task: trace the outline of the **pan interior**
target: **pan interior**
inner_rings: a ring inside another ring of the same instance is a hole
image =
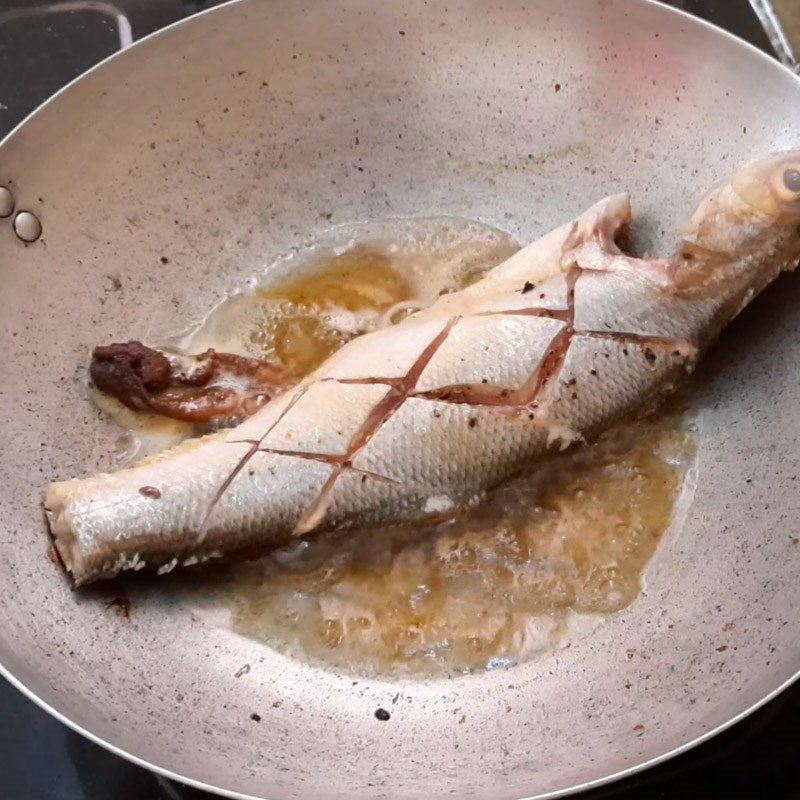
[[[6,428],[0,460],[0,614],[0,662],[13,678],[75,725],[130,756],[219,791],[262,798],[531,797],[599,780],[662,756],[725,724],[793,678],[798,669],[796,490],[798,455],[796,275],[785,277],[732,326],[708,360],[693,409],[699,429],[695,496],[683,525],[669,534],[646,572],[647,593],[580,643],[506,671],[429,681],[355,678],[304,664],[235,634],[200,612],[189,613],[169,584],[146,580],[132,586],[130,618],[116,613],[114,586],[73,594],[48,558],[39,500],[45,482],[113,466],[114,429],[86,403],[83,366],[93,343],[139,335],[151,341],[174,335],[289,247],[336,224],[400,217],[456,216],[479,220],[528,241],[569,218],[599,196],[625,189],[632,193],[641,247],[665,251],[699,196],[751,155],[798,146],[800,95],[796,78],[750,48],[662,6],[633,0],[462,3],[261,2],[246,0],[193,19],[134,46],[61,94],[0,146],[0,178],[43,223],[42,239],[26,247],[0,222],[0,298],[4,367],[0,405]]]

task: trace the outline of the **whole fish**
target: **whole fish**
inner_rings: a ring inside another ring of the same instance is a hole
[[[154,568],[160,572],[213,559],[244,559],[258,556],[296,537],[336,526],[360,526],[411,520],[457,508],[530,466],[549,452],[588,438],[623,415],[653,404],[674,387],[720,330],[783,270],[792,269],[800,258],[800,151],[775,154],[745,166],[701,202],[671,258],[639,260],[621,250],[632,217],[627,195],[607,197],[574,220],[523,249],[462,291],[449,294],[397,325],[350,341],[314,372],[237,427],[195,440],[116,473],[51,484],[44,503],[56,549],[77,585],[112,576],[125,569]]]

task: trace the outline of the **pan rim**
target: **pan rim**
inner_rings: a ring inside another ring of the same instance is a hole
[[[174,771],[139,756],[94,733],[68,717],[15,675],[0,659],[0,675],[36,705],[68,728],[109,752],[157,775],[199,790],[235,800],[275,800],[264,795],[253,795],[222,788]],[[553,791],[519,797],[518,800],[553,800],[613,783],[665,762],[700,745],[735,725],[767,704],[800,679],[800,667],[795,672],[764,696],[727,720],[662,754],[601,777]],[[172,23],[137,40],[131,45],[108,56],[70,81],[31,112],[0,140],[0,150],[18,136],[28,123],[80,82],[105,66],[109,62],[164,35],[168,35],[175,27],[192,25],[198,19],[258,0],[226,0],[224,2]],[[648,6],[711,32],[753,56],[768,63],[800,86],[800,75],[758,47],[713,23],[682,10],[666,5],[660,0],[621,0],[629,6]]]
[[[72,720],[41,698],[32,690],[15,677],[1,662],[0,675],[40,708],[64,725],[109,752],[159,776],[208,793],[233,800],[274,800],[263,795],[254,795],[228,790],[178,773],[142,758],[98,736]],[[600,778],[550,792],[523,796],[517,800],[554,800],[604,786],[632,776],[663,763],[700,745],[737,724],[770,702],[800,679],[800,669],[771,692],[731,718],[689,741],[653,758]]]

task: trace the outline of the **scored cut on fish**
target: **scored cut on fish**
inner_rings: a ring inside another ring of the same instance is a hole
[[[464,289],[447,295],[396,325],[353,339],[297,385],[276,398],[236,428],[194,440],[117,473],[50,484],[44,503],[58,554],[77,585],[113,576],[125,569],[169,569],[212,559],[243,559],[259,556],[297,536],[338,526],[357,526],[414,520],[464,503],[515,475],[552,451],[588,438],[622,416],[651,405],[673,389],[723,327],[782,271],[793,268],[800,258],[800,151],[774,154],[746,165],[701,202],[670,259],[637,259],[621,251],[632,218],[627,195],[607,197],[574,220],[529,245]]]

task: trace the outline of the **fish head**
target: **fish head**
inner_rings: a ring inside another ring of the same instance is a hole
[[[800,150],[774,153],[752,161],[739,168],[730,179],[719,186],[703,199],[684,230],[685,236],[679,252],[675,279],[679,288],[696,288],[733,280],[754,287],[768,282],[780,271],[794,268],[800,259]]]
[[[768,220],[773,224],[797,224],[800,220],[800,149],[776,153],[747,163],[736,172],[731,182],[731,187],[736,194],[752,211]]]

